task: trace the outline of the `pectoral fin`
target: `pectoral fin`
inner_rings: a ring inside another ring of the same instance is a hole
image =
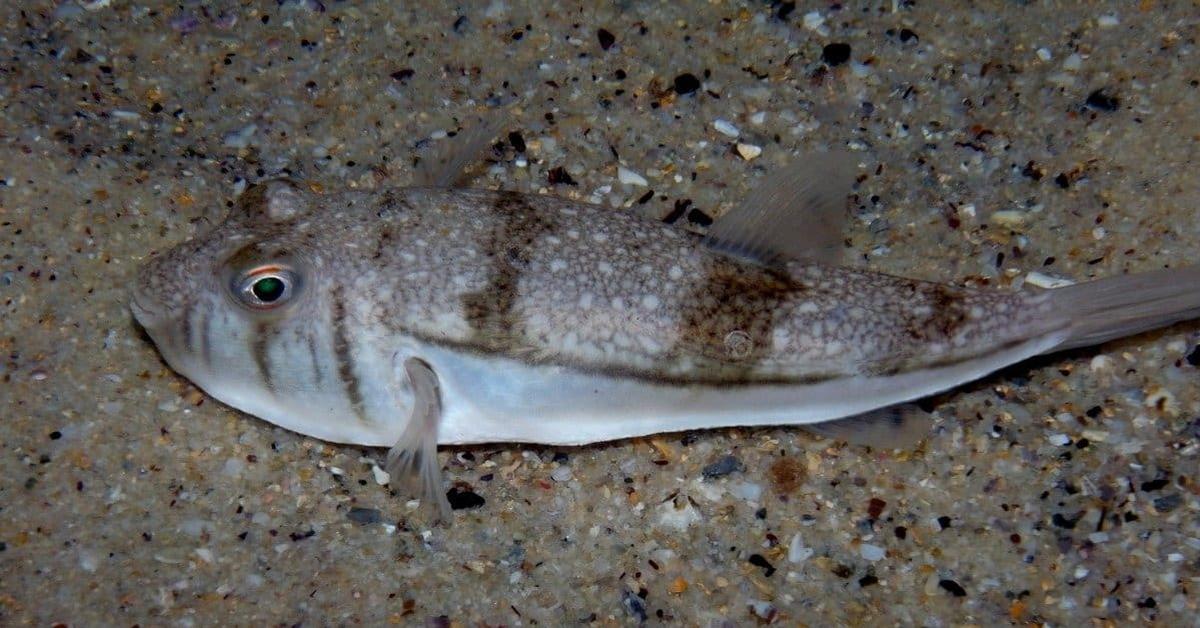
[[[788,260],[806,260],[838,265],[842,255],[846,211],[845,203],[854,182],[855,162],[848,152],[834,151],[803,156],[792,164],[769,174],[753,184],[753,191],[735,208],[717,220],[709,230],[705,242],[712,248],[770,266]]]
[[[413,393],[413,405],[411,415],[404,431],[398,441],[389,451],[387,457],[387,469],[394,482],[405,483],[418,494],[423,502],[436,504],[441,518],[449,523],[451,519],[451,509],[442,486],[441,470],[437,455],[437,442],[438,426],[441,415],[441,402],[437,375],[427,363],[416,358],[408,358],[404,363],[404,369]]]
[[[464,171],[467,166],[480,159],[486,149],[507,123],[509,119],[505,111],[490,110],[464,126],[458,134],[439,143],[416,166],[413,185],[433,187],[456,187],[465,183],[469,178]]]
[[[930,435],[934,417],[913,404],[901,404],[827,422],[806,425],[802,428],[816,435],[857,445],[866,446],[878,449],[909,449]]]

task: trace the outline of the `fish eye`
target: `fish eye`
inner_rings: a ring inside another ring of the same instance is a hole
[[[296,275],[290,269],[276,265],[268,265],[255,268],[243,274],[235,287],[235,294],[241,302],[255,309],[272,309],[283,305],[292,299],[297,287]]]

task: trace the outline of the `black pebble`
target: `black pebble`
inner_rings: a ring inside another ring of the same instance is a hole
[[[524,139],[520,132],[514,131],[508,134],[508,139],[514,150],[518,153],[524,153],[527,147]]]
[[[766,577],[770,577],[777,571],[773,566],[766,558],[759,554],[753,554],[748,558],[748,562],[753,565],[764,569],[764,574]]]
[[[701,85],[699,79],[694,75],[690,73],[684,73],[675,77],[674,82],[674,90],[680,95],[690,94],[697,91]]]
[[[479,508],[485,505],[486,501],[483,497],[472,491],[468,490],[462,490],[456,487],[451,489],[447,492],[446,496],[453,510],[457,510]]]
[[[1052,517],[1052,524],[1058,527],[1066,529],[1074,529],[1082,515],[1082,513],[1078,514],[1073,518],[1068,518],[1060,513],[1055,513]]]
[[[1060,188],[1065,189],[1069,188],[1070,181],[1068,177],[1065,173],[1060,173],[1055,177],[1054,181]]]
[[[1137,603],[1138,608],[1156,608],[1157,604],[1155,599],[1152,597],[1148,597],[1143,600]]]
[[[902,540],[905,540],[907,535],[907,528],[904,526],[898,526],[894,529],[894,533],[896,537]]]
[[[697,209],[692,209],[687,216],[688,221],[699,226],[706,227],[713,223],[713,218],[711,217],[701,210]]]
[[[727,455],[719,460],[706,466],[702,470],[702,474],[706,479],[710,479],[725,476],[737,471],[741,471],[744,467],[740,460],[736,457],[732,455]]]
[[[465,16],[460,16],[453,22],[452,29],[457,33],[462,31],[469,23],[469,19]]]
[[[1162,497],[1156,498],[1153,502],[1155,510],[1160,513],[1167,513],[1172,511],[1179,507],[1182,503],[1182,498],[1178,493],[1173,493]]]
[[[1164,477],[1160,477],[1153,480],[1144,482],[1141,485],[1141,490],[1147,492],[1160,490],[1168,484],[1168,480]]]
[[[379,523],[382,519],[380,511],[376,509],[357,507],[352,507],[347,514],[347,518],[357,524],[364,525]]]
[[[550,184],[555,185],[559,184],[572,185],[577,185],[577,182],[566,172],[564,168],[560,166],[550,170],[548,174],[548,180]]]
[[[1200,367],[1200,345],[1197,345],[1186,357],[1186,361],[1192,366],[1196,367]]]
[[[640,622],[646,622],[648,618],[644,603],[641,599],[631,591],[627,589],[622,592],[622,602],[629,614],[635,617]]]
[[[1101,88],[1094,91],[1086,98],[1086,105],[1093,109],[1109,112],[1116,111],[1119,106],[1119,98],[1109,94],[1105,89]]]
[[[391,78],[398,81],[406,82],[415,75],[415,71],[410,68],[405,68],[389,74]]]
[[[864,587],[874,585],[878,583],[878,577],[869,574],[859,579],[858,584],[859,582],[860,587]]]
[[[94,56],[84,50],[80,48],[76,52],[73,59],[75,63],[79,63],[81,64],[88,63],[94,60]]]
[[[939,586],[949,592],[956,597],[962,597],[966,595],[966,591],[960,584],[953,580],[947,579],[941,579],[939,582]]]
[[[849,44],[843,43],[834,43],[824,46],[821,57],[822,61],[831,66],[841,65],[849,60],[851,56],[851,48]]]
[[[607,51],[615,42],[615,36],[609,31],[601,27],[597,32],[598,39],[602,50]]]
[[[53,431],[48,435],[51,440],[57,440],[61,438],[61,432],[57,431]]]
[[[911,40],[915,40],[920,41],[918,36],[913,30],[906,28],[902,28],[899,34],[900,41],[906,43]]]
[[[941,530],[951,527],[951,518],[948,516],[941,516],[937,518],[937,520]]]

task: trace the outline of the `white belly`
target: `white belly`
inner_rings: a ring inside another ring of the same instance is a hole
[[[510,359],[486,357],[434,346],[414,347],[438,375],[443,399],[443,414],[438,437],[439,444],[510,442],[575,445],[668,432],[734,426],[810,424],[850,416],[929,395],[978,378],[1003,367],[1051,349],[1063,341],[1064,333],[1055,332],[967,362],[885,377],[858,376],[804,385],[762,385],[718,388],[699,386],[658,385],[640,380],[592,375],[557,366],[534,366]]]

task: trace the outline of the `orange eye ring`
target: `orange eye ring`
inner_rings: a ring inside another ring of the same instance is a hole
[[[298,278],[290,268],[276,264],[269,264],[256,267],[242,274],[233,287],[233,293],[242,304],[257,310],[268,310],[280,307],[291,301],[298,289]]]

